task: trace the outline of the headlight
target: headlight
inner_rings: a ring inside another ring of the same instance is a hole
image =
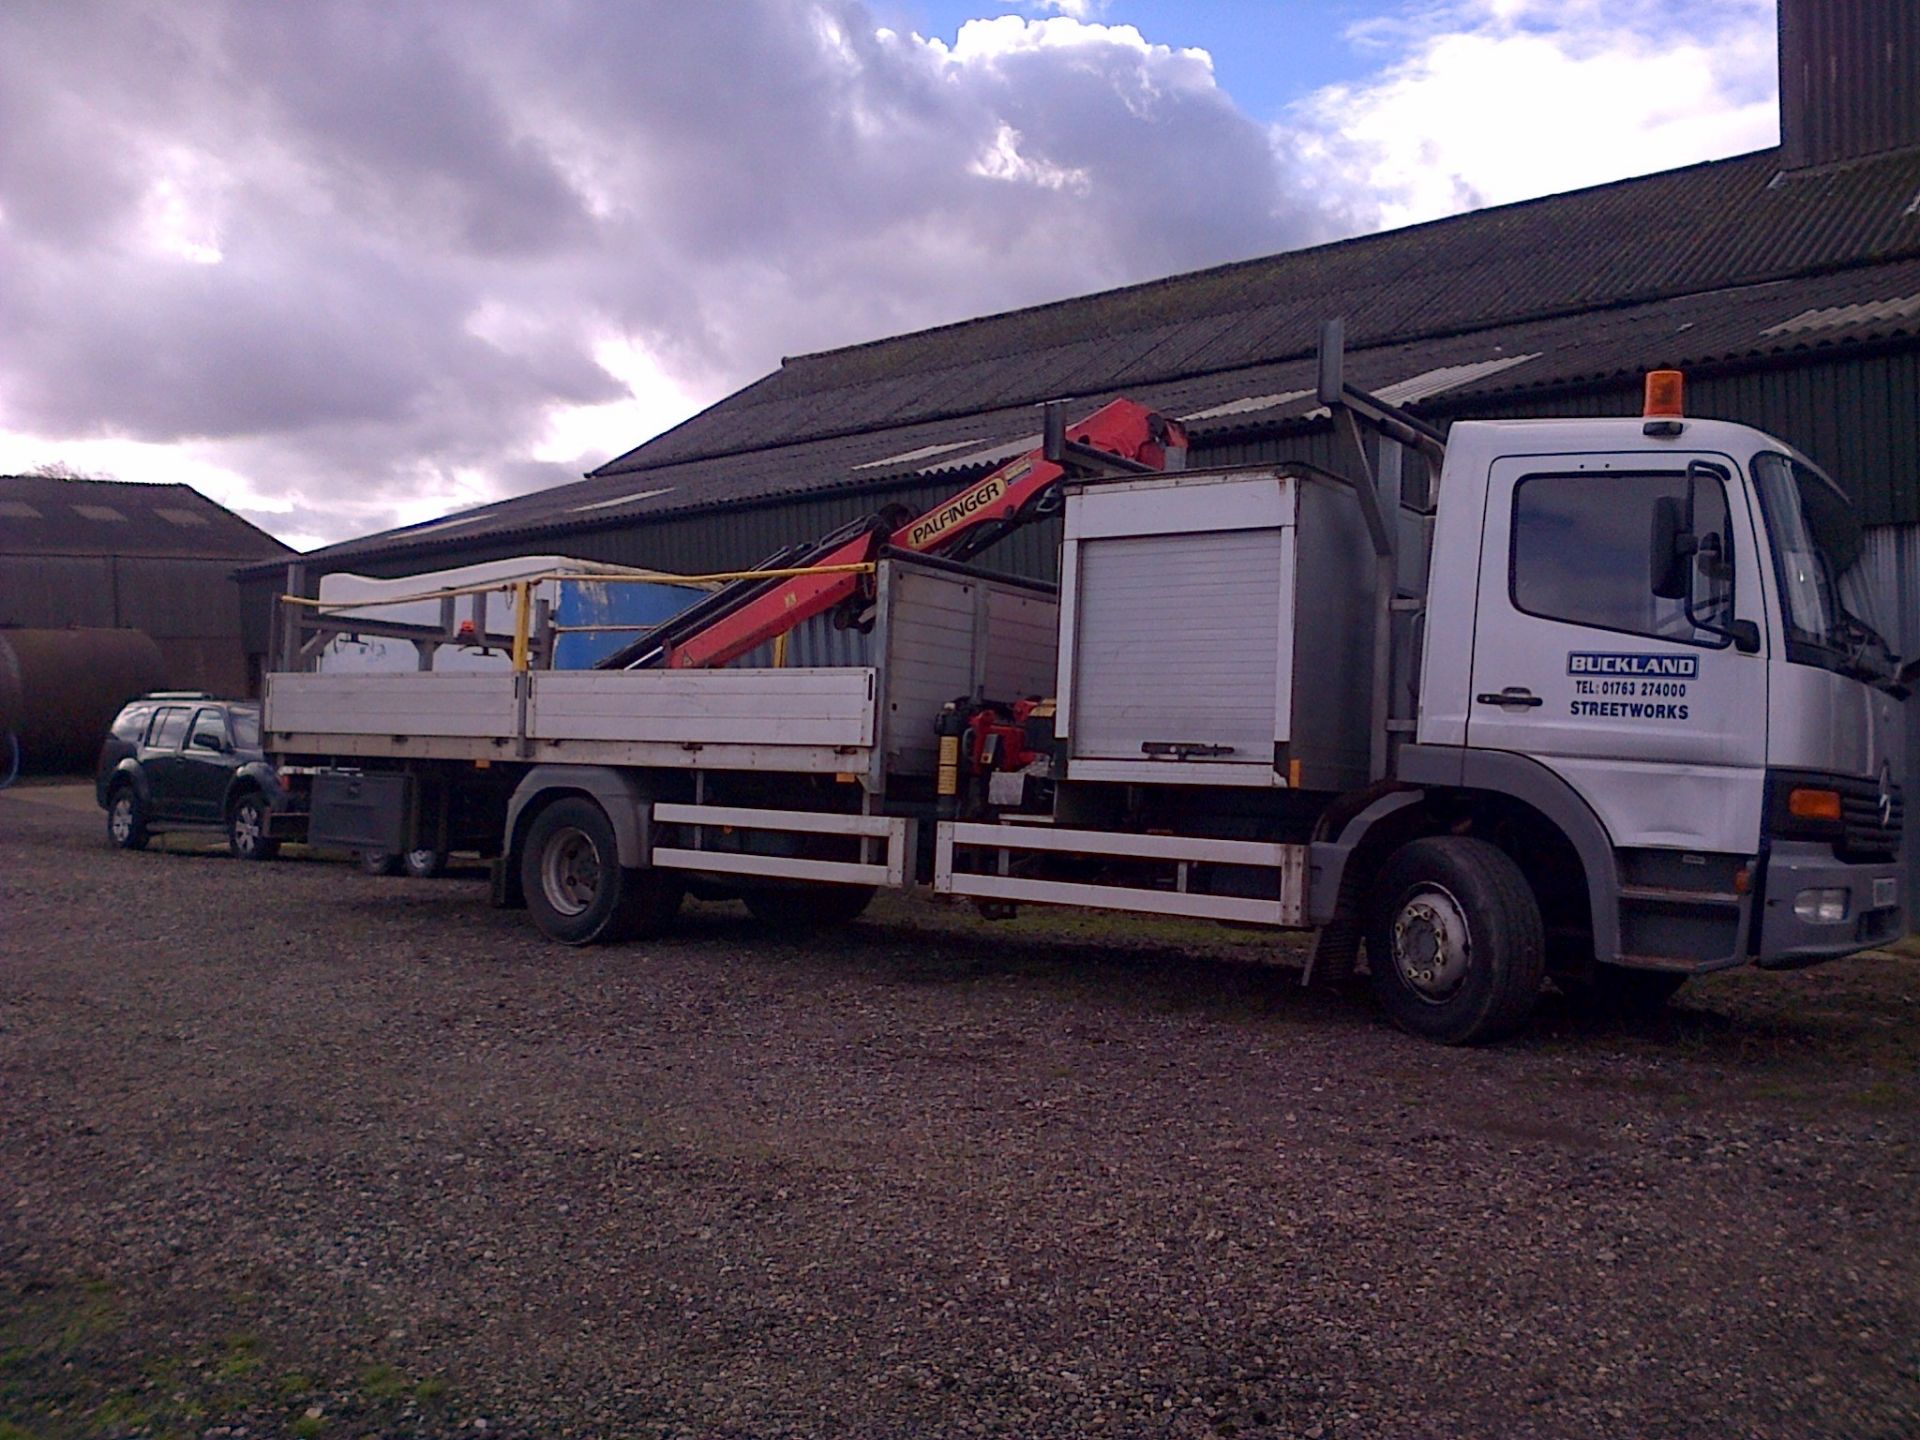
[[[1800,891],[1795,900],[1794,913],[1804,922],[1828,924],[1839,923],[1847,918],[1849,895],[1847,887],[1833,888],[1812,888]]]

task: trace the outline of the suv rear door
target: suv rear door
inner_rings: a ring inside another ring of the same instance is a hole
[[[237,764],[230,738],[226,713],[221,707],[203,707],[196,713],[179,761],[179,802],[184,818],[205,822],[222,821],[226,790]]]
[[[185,706],[165,706],[157,711],[139,750],[139,764],[148,782],[150,817],[155,820],[176,820],[189,818],[181,803],[181,748],[189,728],[190,709]]]

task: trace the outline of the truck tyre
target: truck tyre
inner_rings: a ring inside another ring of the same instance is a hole
[[[531,824],[521,851],[521,878],[529,911],[537,927],[549,937],[573,946],[656,936],[671,924],[683,896],[678,876],[655,870],[625,869],[619,864],[616,835],[604,811],[592,800],[570,796],[543,809]]]
[[[1395,1023],[1412,1033],[1445,1044],[1479,1043],[1505,1036],[1524,1022],[1537,1001],[1544,977],[1544,932],[1538,905],[1518,865],[1495,846],[1478,838],[1447,836],[1413,840],[1391,856],[1374,886],[1365,937],[1373,992]]]
[[[274,859],[280,848],[280,841],[269,836],[270,812],[265,800],[257,791],[239,796],[229,808],[227,825],[230,850],[235,857],[242,860],[263,861]]]
[[[875,887],[821,883],[758,887],[745,890],[741,897],[756,921],[769,928],[800,933],[837,927],[856,920],[869,906],[875,895]]]
[[[1602,1018],[1633,1019],[1651,1016],[1663,1008],[1690,978],[1687,974],[1598,963],[1590,979],[1560,982],[1574,1008],[1587,1015]]]
[[[114,788],[109,798],[107,817],[107,827],[110,840],[117,848],[137,851],[145,848],[150,838],[146,810],[132,784],[124,782]]]

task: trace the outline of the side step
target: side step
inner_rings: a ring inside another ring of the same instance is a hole
[[[936,827],[935,892],[1004,901],[1067,905],[1295,928],[1304,925],[1307,846],[1199,837],[1133,834],[944,821]],[[1009,874],[1013,854],[1035,852],[1156,862],[1171,868],[1172,889],[1034,878]],[[1188,890],[1190,868],[1193,863],[1225,864],[1273,871],[1271,898],[1213,895]],[[957,869],[957,850],[988,851],[992,871]]]

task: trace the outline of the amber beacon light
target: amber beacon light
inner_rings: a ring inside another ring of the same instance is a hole
[[[1643,413],[1644,418],[1680,418],[1684,413],[1684,375],[1680,370],[1664,369],[1647,372],[1645,379],[1645,395]]]
[[[1643,416],[1646,422],[1642,432],[1651,436],[1675,436],[1681,433],[1684,395],[1684,376],[1680,370],[1664,369],[1647,372],[1645,378]]]

